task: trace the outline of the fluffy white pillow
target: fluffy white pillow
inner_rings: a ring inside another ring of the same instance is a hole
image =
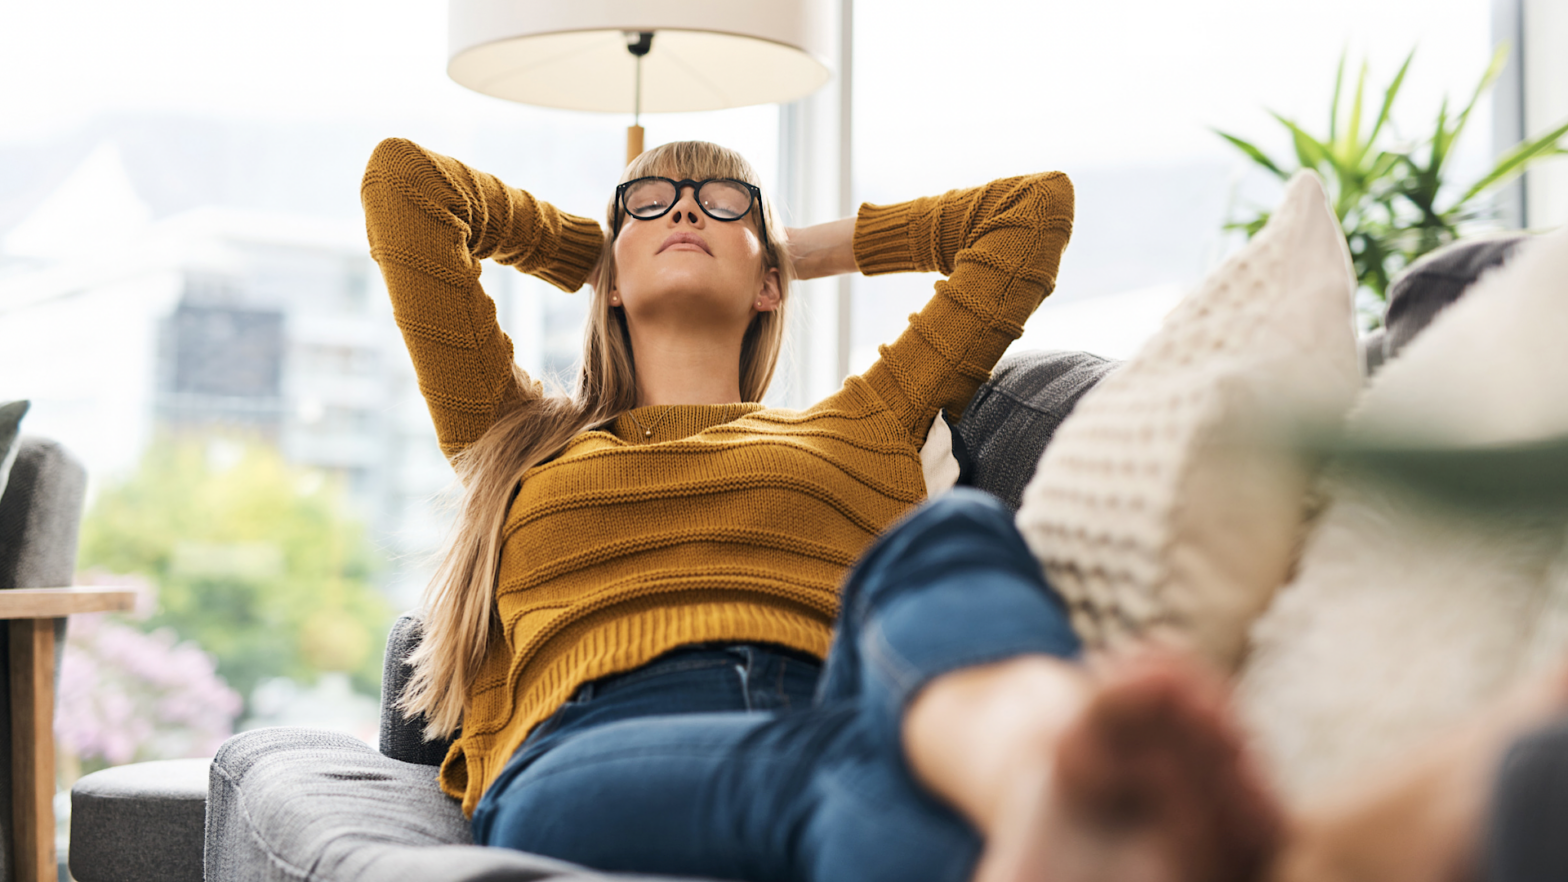
[[[1297,576],[1258,623],[1237,696],[1244,715],[1289,799],[1307,801],[1410,750],[1489,702],[1521,677],[1568,659],[1568,518],[1551,512],[1456,506],[1331,468],[1322,485],[1331,502],[1306,547]],[[1376,376],[1347,423],[1350,439],[1409,439],[1430,445],[1472,447],[1536,441],[1568,434],[1568,400],[1560,386],[1568,371],[1568,229],[1523,245],[1510,264],[1484,278]]]
[[[1318,176],[1307,171],[1294,177],[1266,228],[1183,300],[1140,352],[1085,396],[1048,445],[1024,496],[1017,523],[1052,583],[1069,604],[1075,629],[1091,648],[1112,650],[1138,640],[1166,640],[1193,647],[1227,670],[1237,665],[1251,621],[1286,580],[1299,546],[1310,469],[1276,446],[1256,442],[1259,431],[1283,418],[1338,421],[1361,383],[1352,320],[1353,274],[1344,238]]]

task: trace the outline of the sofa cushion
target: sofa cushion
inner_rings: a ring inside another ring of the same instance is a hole
[[[469,826],[457,802],[440,792],[433,767],[394,761],[352,737],[327,731],[295,728],[269,728],[240,733],[225,743],[211,764],[205,854],[206,878],[228,882],[346,882],[351,879],[366,882],[528,882],[540,879],[608,881],[611,877],[562,862],[510,850],[472,846]]]
[[[1297,575],[1255,626],[1252,651],[1238,689],[1238,703],[1287,796],[1311,800],[1408,752],[1492,702],[1518,680],[1560,664],[1568,649],[1568,513],[1541,506],[1535,494],[1471,494],[1414,484],[1338,462],[1327,471],[1321,490],[1330,501],[1305,548]],[[1568,436],[1568,402],[1554,380],[1568,376],[1568,296],[1568,229],[1527,243],[1504,268],[1483,278],[1375,376],[1347,422],[1345,446],[1405,445],[1462,459],[1467,450],[1487,460],[1514,451],[1544,450]]]
[[[1438,314],[1452,304],[1487,271],[1502,265],[1530,235],[1516,232],[1459,241],[1426,255],[1398,275],[1390,286],[1384,320],[1386,335],[1382,341],[1382,361],[1393,358],[1434,320]]]
[[[1568,837],[1562,834],[1568,822],[1568,716],[1560,716],[1551,723],[1523,737],[1509,748],[1496,778],[1486,834],[1484,879],[1494,882],[1527,882],[1568,879]]]
[[[1018,523],[1049,579],[1068,602],[1074,626],[1091,649],[1115,649],[1149,639],[1193,647],[1219,666],[1234,668],[1242,655],[1247,627],[1288,575],[1298,546],[1310,473],[1306,462],[1259,438],[1283,419],[1336,423],[1362,383],[1351,317],[1355,280],[1343,234],[1318,177],[1308,171],[1293,178],[1267,226],[1182,301],[1135,356],[1084,396],[1045,451],[1019,511]]]
[[[965,472],[960,482],[992,493],[1016,512],[1021,502],[1023,491],[1035,471],[1040,455],[1080,399],[1120,363],[1113,360],[1078,351],[1031,351],[1002,358],[988,382],[982,385],[954,429],[957,442],[954,446]]]
[[[210,759],[187,759],[147,762],[110,768],[84,776],[72,787],[69,868],[76,882],[202,882],[204,826]]]

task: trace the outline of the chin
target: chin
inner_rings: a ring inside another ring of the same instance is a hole
[[[690,324],[704,319],[724,320],[746,315],[749,311],[749,298],[737,296],[734,288],[720,288],[712,284],[710,280],[693,280],[682,283],[674,279],[667,283],[637,291],[633,296],[624,296],[629,314],[638,319],[655,321],[668,317]]]

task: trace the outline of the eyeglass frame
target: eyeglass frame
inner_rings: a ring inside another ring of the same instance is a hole
[[[614,220],[611,239],[617,238],[623,223],[623,216],[643,220],[655,220],[668,214],[680,201],[682,192],[688,187],[693,188],[693,198],[704,215],[719,222],[734,222],[747,218],[755,208],[758,215],[760,236],[764,248],[771,254],[772,249],[767,238],[765,212],[762,208],[760,188],[746,181],[724,177],[709,178],[699,181],[690,179],[676,180],[661,176],[645,176],[619,184],[616,189]],[[715,181],[722,181],[741,185],[747,189],[751,198],[747,210],[737,217],[725,218],[715,216],[701,203],[700,194],[701,187]],[[651,180],[660,180],[672,184],[676,189],[675,198],[667,208],[655,215],[644,217],[633,216],[625,203],[625,193],[632,185]]]

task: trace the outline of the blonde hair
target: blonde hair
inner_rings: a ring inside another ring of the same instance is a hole
[[[502,407],[488,431],[452,460],[463,489],[458,518],[436,574],[424,592],[424,635],[410,657],[411,677],[397,706],[409,717],[424,714],[427,740],[450,736],[461,724],[468,690],[501,630],[494,599],[504,519],[527,470],[555,455],[578,434],[611,421],[637,405],[635,363],[624,311],[608,303],[616,272],[612,240],[607,234],[598,278],[593,280],[581,367],[573,394],[550,394]],[[744,401],[760,401],[771,381],[783,344],[791,268],[778,217],[765,196],[753,208],[752,220],[766,229],[762,265],[779,270],[780,302],[775,310],[757,313],[745,333],[741,349],[740,388]],[[754,168],[736,152],[707,142],[676,142],[653,148],[627,166],[621,182],[652,175],[682,179],[733,178],[761,186]],[[612,196],[605,230],[614,229],[618,207]],[[526,388],[530,381],[514,363],[514,376]]]

